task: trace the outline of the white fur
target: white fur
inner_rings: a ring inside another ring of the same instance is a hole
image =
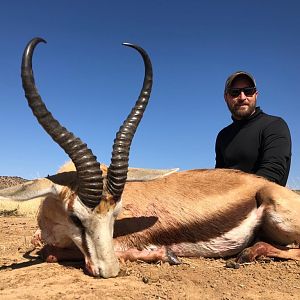
[[[218,257],[224,257],[234,255],[238,253],[244,249],[253,240],[254,236],[255,229],[260,225],[263,211],[264,208],[262,206],[257,209],[252,210],[245,220],[237,227],[236,227],[222,235],[208,241],[200,242],[193,244],[183,243],[176,245],[172,245],[171,250],[177,255],[182,256],[182,251],[184,251],[185,256],[189,256]]]

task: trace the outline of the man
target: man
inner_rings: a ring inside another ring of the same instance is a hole
[[[282,118],[265,114],[256,104],[258,93],[255,80],[250,73],[242,71],[238,71],[229,76],[225,84],[224,98],[232,115],[233,123],[221,130],[217,136],[215,148],[216,154],[216,168],[229,168],[241,170],[245,172],[256,174],[264,177],[285,187],[288,177],[291,160],[291,139],[289,129],[286,123]]]

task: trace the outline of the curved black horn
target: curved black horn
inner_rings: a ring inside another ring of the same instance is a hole
[[[153,76],[152,69],[152,65],[149,57],[144,49],[136,45],[125,43],[123,45],[131,47],[137,50],[142,56],[145,67],[145,73],[143,85],[138,99],[133,109],[119,130],[114,141],[111,163],[108,169],[107,180],[107,188],[117,202],[119,200],[123,191],[127,177],[129,154],[131,143],[137,128],[145,110],[149,100],[152,86],[152,80]]]
[[[93,208],[98,205],[101,199],[103,188],[103,180],[100,165],[97,161],[91,150],[87,148],[87,145],[77,138],[57,121],[48,110],[41,98],[35,85],[34,77],[32,69],[32,56],[35,48],[38,43],[42,42],[46,43],[46,41],[40,38],[33,38],[27,45],[23,53],[21,73],[23,88],[29,105],[40,124],[56,143],[61,146],[71,159],[76,167],[79,187],[78,191],[78,195],[83,203],[88,207]]]

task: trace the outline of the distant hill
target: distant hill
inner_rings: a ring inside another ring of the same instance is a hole
[[[29,180],[20,177],[14,176],[0,176],[0,189],[6,188],[12,186],[28,181]]]

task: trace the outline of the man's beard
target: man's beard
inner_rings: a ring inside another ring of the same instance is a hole
[[[252,103],[247,105],[246,109],[241,109],[241,107],[237,105],[236,105],[232,107],[227,104],[227,105],[229,109],[232,114],[233,117],[239,120],[240,119],[246,119],[252,115],[255,111],[256,106],[256,102],[254,102]]]

